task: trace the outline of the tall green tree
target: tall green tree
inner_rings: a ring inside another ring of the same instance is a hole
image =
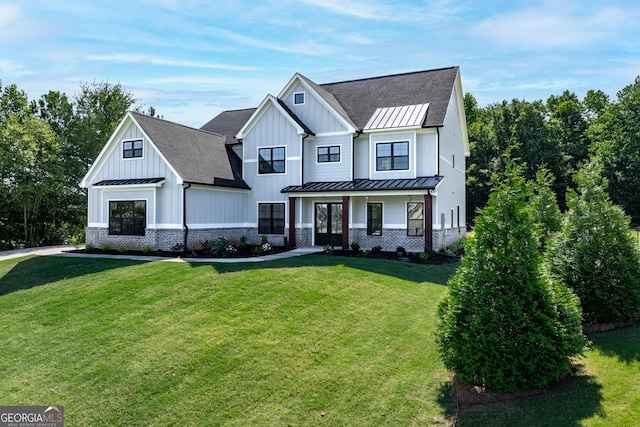
[[[15,214],[15,208],[20,209],[22,229],[22,241],[28,246],[38,246],[47,240],[48,235],[56,225],[55,218],[51,213],[57,211],[56,200],[64,185],[64,179],[60,159],[60,146],[56,137],[47,122],[33,116],[22,119],[18,113],[8,118],[0,130],[0,180],[3,184],[3,194],[13,205]],[[18,240],[17,236],[12,236],[12,240]],[[14,224],[19,220],[13,217]]]
[[[584,105],[574,93],[566,91],[561,95],[548,97],[546,105],[549,115],[547,125],[550,142],[557,147],[558,163],[554,176],[555,184],[554,189],[563,211],[566,206],[565,198],[566,188],[573,188],[572,176],[579,170],[579,165],[587,158],[591,141],[588,137],[587,131],[589,126],[588,116]]]
[[[595,161],[590,161],[576,175],[577,191],[569,191],[567,202],[569,210],[564,219],[561,232],[552,239],[547,248],[545,259],[546,269],[550,275],[575,291],[581,301],[585,322],[605,322],[626,320],[640,313],[640,258],[634,241],[628,230],[630,221],[619,206],[613,204],[605,191],[607,182],[602,176],[602,165]]]
[[[524,168],[506,157],[504,175],[494,175],[494,189],[476,221],[475,235],[466,245],[467,255],[463,258],[461,266],[448,283],[451,292],[439,303],[436,342],[445,366],[456,373],[463,381],[501,391],[513,391],[520,388],[543,386],[569,372],[571,357],[581,353],[586,341],[581,329],[581,314],[578,300],[569,289],[541,272],[541,259],[535,225],[530,206],[531,187],[524,178]]]
[[[640,78],[636,82],[623,88],[617,95],[617,101],[603,108],[591,131],[597,141],[596,148],[604,167],[604,174],[608,181],[608,191],[613,202],[623,207],[626,213],[631,216],[633,222],[640,223]]]

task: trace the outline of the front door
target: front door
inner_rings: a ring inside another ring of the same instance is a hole
[[[342,246],[342,203],[315,203],[315,246],[322,246],[329,245],[332,246]]]

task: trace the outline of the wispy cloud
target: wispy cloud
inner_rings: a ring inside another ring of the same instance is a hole
[[[0,4],[0,30],[4,29],[13,23],[17,20],[22,16],[22,12],[21,8],[17,5],[13,4]]]
[[[36,72],[27,68],[20,64],[12,60],[0,59],[0,75],[16,77],[29,75],[36,74]]]
[[[379,3],[371,1],[351,0],[302,0],[303,3],[321,8],[340,15],[344,15],[362,19],[381,21],[417,21],[422,19],[421,13],[414,13],[417,11],[408,9],[407,4],[394,6],[391,2]]]
[[[604,6],[599,9],[581,9],[581,5],[569,6],[553,2],[538,7],[522,9],[492,16],[471,27],[471,36],[487,40],[499,46],[514,47],[522,49],[545,49],[562,47],[577,48],[588,47],[594,42],[610,36],[611,32],[624,26],[622,22],[627,22],[629,18],[628,14],[622,9]]]
[[[271,39],[252,37],[226,30],[211,28],[218,36],[242,45],[268,50],[292,54],[301,54],[311,56],[322,56],[331,55],[336,53],[336,47],[312,41],[292,42],[290,39],[282,42]]]
[[[255,71],[260,70],[260,67],[250,66],[244,66],[229,64],[184,60],[149,55],[137,54],[107,54],[103,55],[89,55],[85,57],[86,60],[93,61],[115,62],[126,63],[143,63],[162,66],[213,69],[235,71]]]

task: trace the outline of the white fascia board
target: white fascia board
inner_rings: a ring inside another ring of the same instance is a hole
[[[278,95],[278,98],[283,99],[287,94],[291,92],[297,83],[299,83],[309,92],[313,93],[316,99],[329,111],[330,111],[337,120],[344,125],[348,133],[355,134],[358,130],[333,108],[314,88],[310,86],[300,73],[296,73]]]
[[[463,92],[462,89],[460,71],[458,71],[454,85],[454,88],[456,99],[458,106],[458,112],[460,125],[462,134],[463,146],[465,157],[470,157],[470,147],[468,135],[466,116],[464,106]]]
[[[112,134],[92,165],[89,170],[80,183],[80,187],[84,188],[88,188],[88,184],[92,179],[95,174],[104,164],[113,150],[119,145],[120,140],[119,135],[123,128],[131,122],[138,128],[143,135],[143,137],[155,151],[176,177],[177,179],[177,183],[181,185],[184,182],[182,178],[164,156],[139,124],[131,113],[127,112],[125,116]]]
[[[106,160],[108,156],[108,152],[110,152],[113,147],[113,144],[119,140],[116,137],[123,128],[128,119],[135,122],[130,112],[127,112],[114,131],[107,142],[104,146],[87,172],[81,181],[79,185],[83,188],[88,188],[87,183],[93,175],[102,165]]]
[[[164,181],[162,183],[146,184],[141,184],[119,185],[101,185],[103,186],[94,185],[93,188],[101,189],[104,191],[108,191],[131,190],[145,190],[152,189],[157,187],[161,187]]]
[[[298,134],[301,135],[306,134],[305,130],[295,121],[287,111],[285,111],[274,96],[269,94],[263,100],[256,110],[245,124],[235,136],[236,139],[241,140],[244,138],[257,123],[269,106],[274,106],[279,112],[282,115],[296,128]]]
[[[426,129],[419,126],[409,126],[405,127],[392,128],[370,129],[366,129],[363,131],[363,135],[368,134],[372,134],[377,133],[375,134],[388,133],[396,133],[401,132],[412,131],[416,132],[422,129]]]

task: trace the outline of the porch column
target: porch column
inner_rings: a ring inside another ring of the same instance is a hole
[[[289,228],[288,247],[296,247],[296,230],[295,226],[296,222],[296,214],[295,216],[296,209],[295,205],[296,201],[296,197],[289,197]]]
[[[424,194],[424,215],[425,219],[424,238],[425,252],[433,249],[433,236],[432,238],[433,227],[432,199],[430,194]]]
[[[342,199],[342,250],[349,250],[349,204],[350,196],[343,196]]]

